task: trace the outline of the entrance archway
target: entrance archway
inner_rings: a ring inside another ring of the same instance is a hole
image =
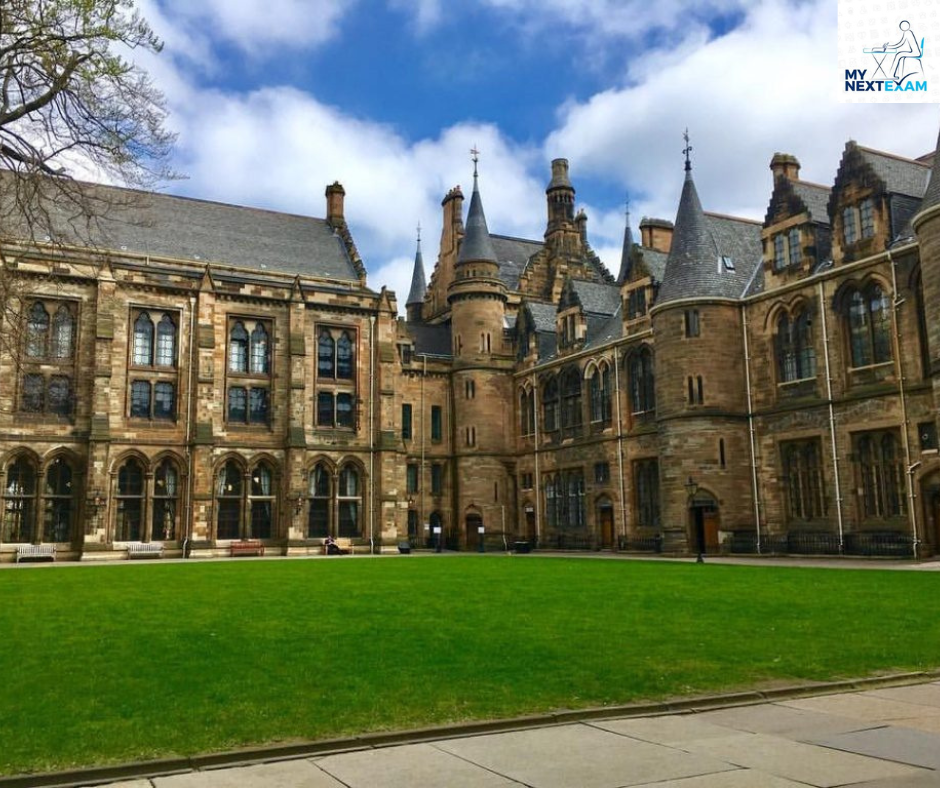
[[[465,520],[466,528],[466,538],[465,543],[468,550],[477,550],[481,536],[478,531],[484,525],[482,516],[478,513],[474,512],[469,512],[466,516]]]
[[[596,508],[598,536],[601,549],[609,549],[613,546],[614,532],[614,510],[612,501],[606,497],[600,499],[597,503]]]
[[[923,479],[921,483],[921,498],[923,502],[924,527],[922,536],[931,544],[934,555],[940,554],[940,473],[933,473]]]
[[[720,514],[717,500],[709,493],[705,491],[699,491],[689,500],[689,526],[690,530],[688,542],[691,548],[692,552],[704,554],[715,553],[719,551],[719,541],[718,534],[720,522]]]

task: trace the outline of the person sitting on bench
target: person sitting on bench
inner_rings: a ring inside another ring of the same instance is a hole
[[[324,541],[324,547],[327,555],[344,555],[349,552],[340,548],[332,536],[328,535]]]

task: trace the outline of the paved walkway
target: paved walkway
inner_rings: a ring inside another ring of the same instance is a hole
[[[939,682],[795,699],[680,714],[590,721],[368,749],[233,768],[224,768],[113,784],[113,788],[495,788],[522,786],[533,788],[619,788],[623,786],[654,786],[658,788],[796,788],[834,786],[861,788],[917,788],[940,785],[940,686]]]

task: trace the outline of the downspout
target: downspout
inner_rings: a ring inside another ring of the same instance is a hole
[[[535,526],[536,546],[539,544],[541,528],[541,490],[542,492],[540,473],[540,442],[539,419],[540,409],[539,405],[537,380],[534,372],[532,376],[533,390],[533,415],[535,446],[535,509],[536,513]]]
[[[626,538],[626,510],[623,443],[623,428],[621,395],[619,385],[619,374],[618,349],[613,349],[615,392],[617,406],[617,423],[618,467],[620,494],[621,526],[621,550]]]
[[[193,489],[195,482],[192,445],[193,438],[192,429],[193,415],[192,411],[193,397],[193,379],[197,369],[198,361],[195,356],[196,297],[191,295],[189,299],[190,305],[189,358],[189,382],[187,394],[186,417],[186,457],[188,469],[188,483],[186,487],[186,509],[187,513],[182,550],[183,558],[187,558],[187,548],[193,532],[195,512],[191,504],[193,497]]]
[[[918,557],[918,544],[917,519],[915,500],[914,481],[913,477],[917,466],[912,463],[908,424],[908,416],[904,373],[899,332],[899,310],[905,299],[898,298],[896,267],[897,263],[889,249],[887,254],[892,276],[892,322],[894,350],[897,361],[899,392],[902,415],[902,441],[905,455],[906,481],[909,502],[908,511],[912,537],[912,551],[914,560]]]
[[[423,355],[423,367],[420,394],[421,402],[421,454],[419,490],[419,513],[418,517],[419,521],[416,525],[416,530],[415,537],[417,541],[419,527],[423,528],[424,519],[423,515],[425,506],[425,486],[427,482],[426,475],[426,452],[425,431],[427,423],[425,409],[425,381],[427,373],[427,355]]]
[[[369,517],[370,537],[370,555],[374,555],[375,503],[375,441],[374,424],[376,403],[375,402],[375,315],[371,314],[369,318],[370,330],[370,347],[369,388],[370,403],[369,412],[369,457],[370,461],[369,484],[369,495],[370,513]]]
[[[827,322],[827,312],[823,284],[819,281],[818,288],[818,294],[823,336],[829,423],[836,501],[836,509],[840,555],[844,550],[844,528],[842,507],[843,503],[836,438],[836,430],[832,390],[829,344]]]
[[[746,305],[741,305],[746,385],[749,439],[754,509],[756,528],[756,546],[757,554],[761,555],[761,521],[755,432],[752,399],[752,393],[747,318]]]

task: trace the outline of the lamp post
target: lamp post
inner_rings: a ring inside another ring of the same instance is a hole
[[[703,550],[704,552],[704,539],[703,526],[698,517],[696,515],[694,520],[695,526],[695,534],[698,548],[697,563],[704,563]],[[687,481],[684,485],[688,496],[688,507],[690,514],[693,510],[693,505],[694,498],[698,491],[699,485],[690,475]]]

